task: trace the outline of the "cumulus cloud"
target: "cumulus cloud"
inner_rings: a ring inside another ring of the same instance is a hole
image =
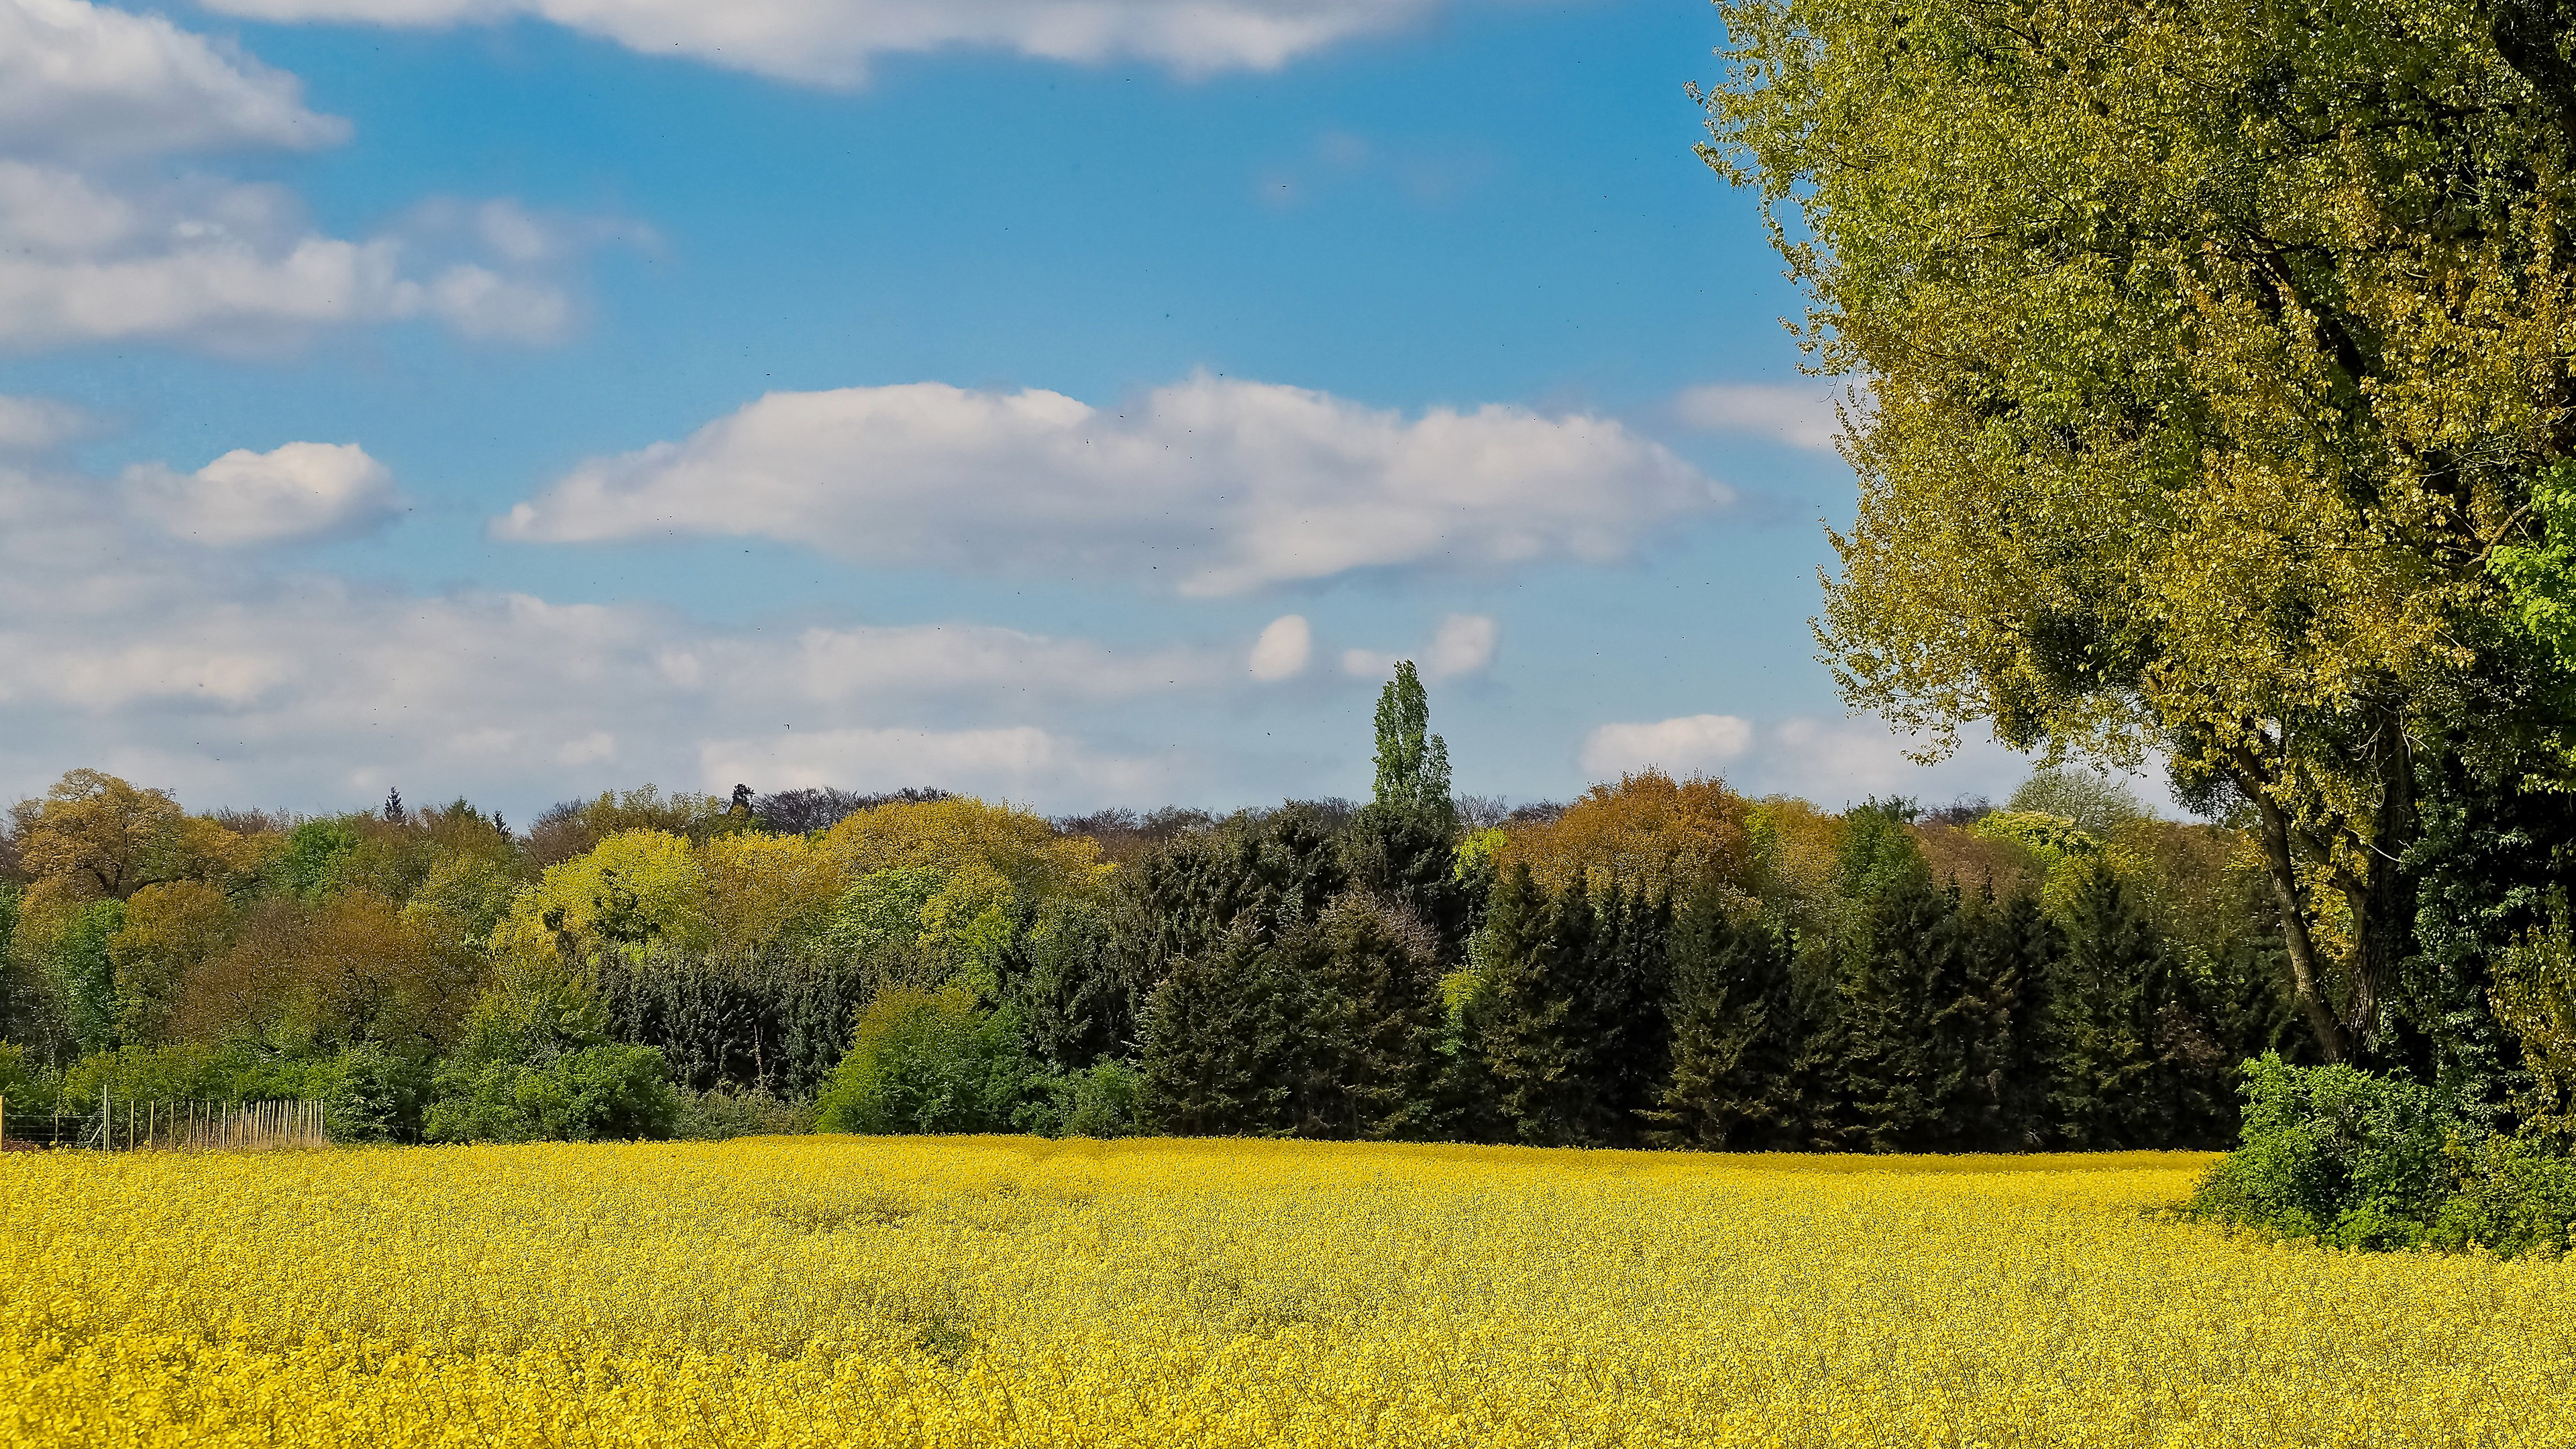
[[[1489,615],[1450,614],[1442,619],[1426,648],[1408,653],[1387,652],[1360,648],[1345,649],[1340,659],[1343,672],[1353,677],[1374,679],[1390,676],[1398,663],[1411,658],[1425,677],[1436,680],[1482,672],[1492,663],[1498,640],[1498,626]]]
[[[1312,630],[1303,616],[1291,614],[1275,620],[1263,630],[1251,651],[1248,662],[1250,672],[1257,680],[1272,681],[1293,677],[1302,672],[1309,663],[1313,646]]]
[[[0,148],[20,154],[108,157],[253,147],[306,149],[336,144],[350,135],[347,121],[307,111],[298,79],[155,16],[138,15],[80,0],[0,0]]]
[[[1733,715],[1704,714],[1647,722],[1605,724],[1589,732],[1579,752],[1585,774],[1597,780],[1654,767],[1673,774],[1719,774],[1754,794],[1793,794],[1836,808],[1875,796],[1903,795],[1934,802],[1978,794],[2000,799],[2029,772],[2029,761],[1987,739],[1967,739],[1950,758],[1926,767],[1909,756],[1922,742],[1872,718],[1823,719],[1799,715],[1759,724]]]
[[[1195,76],[1235,69],[1265,71],[1345,39],[1404,26],[1434,12],[1438,0],[729,0],[729,4],[697,0],[208,0],[214,10],[261,20],[342,22],[421,27],[495,22],[523,16],[543,19],[652,56],[679,56],[793,82],[838,87],[861,84],[877,56],[973,47],[1074,64],[1137,59]]]
[[[1807,450],[1832,451],[1841,429],[1836,407],[1842,391],[1830,382],[1793,385],[1757,384],[1707,384],[1686,389],[1673,398],[1672,414],[1686,426],[1706,431],[1754,435]]]
[[[470,590],[428,595],[281,567],[262,550],[206,548],[134,497],[198,512],[244,541],[313,526],[387,485],[360,448],[308,444],[229,456],[197,474],[109,482],[35,456],[0,457],[0,788],[34,792],[71,764],[99,764],[207,798],[316,805],[406,789],[463,789],[515,808],[613,784],[778,786],[845,769],[844,785],[911,770],[908,780],[1069,806],[1176,792],[1198,758],[1162,740],[1143,753],[1115,742],[1119,711],[1148,705],[1158,719],[1253,688],[1242,672],[1247,639],[1129,648],[978,623],[713,625],[649,604],[559,602],[523,593]]]
[[[1496,651],[1498,627],[1489,615],[1450,614],[1438,625],[1424,664],[1424,672],[1434,678],[1454,677],[1483,671],[1490,665]]]
[[[567,326],[572,307],[561,287],[541,272],[490,258],[454,260],[425,271],[410,264],[423,248],[395,235],[355,241],[323,236],[308,225],[295,198],[280,187],[200,181],[178,184],[116,185],[64,167],[0,158],[0,347],[26,350],[75,343],[145,338],[186,341],[229,352],[277,346],[324,326],[424,318],[440,320],[468,336],[526,342],[548,341]]]
[[[708,741],[702,748],[700,774],[705,790],[720,791],[739,781],[776,781],[770,788],[837,786],[863,791],[896,789],[925,780],[954,781],[985,794],[1024,799],[1033,791],[1087,790],[1097,798],[1126,798],[1153,785],[1158,770],[1148,761],[1099,753],[1033,724],[1007,728],[940,731],[901,729],[850,729],[803,733],[783,729],[773,738]]]
[[[1408,417],[1305,389],[1200,376],[1154,391],[1123,410],[1099,409],[1054,391],[978,392],[932,383],[768,395],[680,440],[586,463],[494,524],[499,538],[558,543],[753,535],[814,546],[855,561],[1013,574],[1036,570],[1161,579],[1187,596],[1231,595],[1365,569],[1484,568],[1567,559],[1602,564],[1627,556],[1648,533],[1725,505],[1732,495],[1664,448],[1596,415],[1549,416],[1501,405]]]
[[[348,123],[304,108],[298,79],[169,21],[75,0],[0,0],[0,351],[27,351],[97,342],[169,341],[232,354],[289,346],[319,328],[420,319],[437,321],[468,337],[530,343],[554,340],[571,324],[573,307],[561,273],[584,251],[633,229],[533,214],[509,201],[424,203],[382,234],[351,240],[316,230],[290,190],[195,174],[173,181],[151,163],[179,153],[253,149],[313,149],[347,140]]]
[[[89,431],[92,422],[85,411],[54,400],[0,396],[0,454],[37,454],[47,452]]]
[[[155,463],[129,468],[124,479],[133,506],[165,531],[218,547],[312,539],[361,532],[387,520],[400,502],[389,470],[355,444],[292,442],[264,454],[235,449],[189,475]]]
[[[1604,779],[1657,768],[1674,775],[1709,774],[1742,755],[1753,740],[1754,729],[1747,721],[1731,715],[1703,714],[1643,723],[1611,723],[1593,729],[1582,747],[1581,764],[1588,776]]]

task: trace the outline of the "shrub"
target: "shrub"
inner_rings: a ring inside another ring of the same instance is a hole
[[[0,1108],[30,1118],[53,1111],[60,1085],[58,1076],[42,1064],[30,1061],[25,1047],[12,1043],[0,1043]]]
[[[1029,1099],[1022,1107],[1016,1126],[1046,1136],[1104,1139],[1133,1136],[1143,1132],[1142,1098],[1144,1079],[1128,1064],[1113,1059],[1101,1061],[1087,1068],[1032,1077],[1028,1083]]]
[[[340,1054],[321,1093],[327,1134],[334,1143],[410,1142],[419,1140],[432,1078],[426,1061],[393,1053],[369,1042]]]
[[[679,1103],[657,1049],[603,1042],[565,1053],[540,1068],[504,1061],[443,1071],[438,1077],[439,1099],[430,1105],[425,1123],[428,1139],[441,1142],[632,1139],[667,1137],[679,1114]]]
[[[882,991],[861,1015],[851,1049],[834,1072],[818,1105],[819,1130],[873,1134],[990,1132],[1009,1129],[1029,1072],[1015,1017],[1008,1011],[984,1013],[965,989],[954,985],[934,992],[896,986]]]
[[[587,978],[541,958],[517,962],[468,1015],[458,1050],[438,1072],[424,1130],[432,1141],[587,1140],[668,1136],[681,1107],[660,1050],[610,1041],[604,1012]]]
[[[2242,1145],[2215,1167],[2194,1195],[2194,1214],[2345,1247],[2388,1249],[2487,1239],[2479,1228],[2491,1221],[2524,1222],[2523,1200],[2545,1201],[2551,1178],[2506,1143],[2487,1139],[2449,1101],[2407,1078],[2375,1075],[2343,1064],[2295,1068],[2268,1054],[2245,1065]],[[2529,1227],[2516,1227],[2518,1238],[2534,1236]]]
[[[737,1091],[720,1087],[701,1092],[680,1091],[678,1098],[679,1111],[670,1135],[681,1140],[718,1141],[750,1136],[794,1135],[813,1132],[813,1110],[810,1105],[786,1100],[762,1088]]]

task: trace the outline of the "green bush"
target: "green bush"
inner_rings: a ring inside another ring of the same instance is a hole
[[[505,1061],[451,1068],[438,1074],[438,1096],[426,1114],[425,1135],[434,1142],[582,1141],[668,1137],[679,1114],[679,1102],[660,1052],[655,1048],[603,1043],[565,1053],[540,1067]]]
[[[0,1043],[0,1113],[13,1114],[31,1122],[36,1116],[50,1114],[54,1108],[60,1088],[59,1075],[41,1063],[29,1061],[25,1047],[14,1043]]]
[[[861,1015],[851,1049],[833,1073],[817,1106],[819,1130],[873,1134],[994,1132],[1010,1129],[1030,1072],[1015,1016],[1008,1012],[983,1013],[965,988],[953,985],[935,992],[899,987],[882,990]]]
[[[336,1058],[283,1056],[244,1040],[219,1043],[182,1043],[159,1047],[132,1046],[85,1055],[63,1071],[59,1104],[68,1112],[94,1109],[103,1094],[115,1101],[209,1102],[222,1103],[318,1099],[324,1096],[339,1070]]]
[[[324,1105],[326,1133],[334,1143],[383,1143],[419,1141],[431,1085],[431,1074],[427,1062],[390,1052],[371,1042],[344,1051],[333,1063],[333,1069],[319,1096]]]
[[[1016,1123],[1021,1129],[1047,1136],[1105,1139],[1138,1135],[1142,1130],[1143,1078],[1126,1063],[1111,1059],[1075,1071],[1036,1075],[1028,1081],[1028,1100],[1022,1104]]]
[[[2547,1145],[2526,1138],[2490,1137],[2458,1156],[2459,1190],[2440,1207],[2425,1240],[2430,1246],[2453,1250],[2482,1246],[2503,1256],[2557,1257],[2576,1244],[2576,1163]]]
[[[456,1051],[439,1069],[423,1126],[428,1139],[439,1142],[630,1139],[668,1136],[681,1108],[663,1054],[656,1048],[617,1043],[609,1038],[605,1013],[586,977],[549,961],[516,963],[470,1012]]]
[[[813,1131],[813,1109],[809,1105],[784,1099],[760,1087],[738,1092],[721,1087],[702,1092],[680,1091],[678,1114],[670,1135],[681,1140],[718,1141],[740,1137],[801,1134]]]
[[[2343,1065],[2295,1068],[2268,1054],[2246,1064],[2241,1146],[2211,1171],[2194,1200],[2202,1215],[2354,1247],[2404,1247],[2420,1240],[2454,1187],[2450,1159],[2465,1124],[2433,1091],[2405,1078],[2378,1076]]]
[[[2243,1143],[2204,1178],[2190,1207],[2193,1215],[2340,1247],[2375,1250],[2484,1248],[2507,1256],[2553,1256],[2567,1250],[2576,1220],[2576,1163],[2538,1138],[2495,1135],[2434,1091],[2403,1077],[2378,1076],[2346,1066],[2294,1067],[2269,1054],[2245,1065]]]

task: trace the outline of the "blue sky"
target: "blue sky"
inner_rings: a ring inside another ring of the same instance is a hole
[[[1369,706],[1391,658],[1423,659],[1462,790],[1529,800],[1649,763],[1823,799],[2009,791],[2024,765],[1987,747],[1923,771],[1876,722],[1846,718],[1806,627],[1853,482],[1821,439],[1832,409],[1779,320],[1798,309],[1751,205],[1703,167],[1685,81],[1714,78],[1715,11],[1696,0],[1224,0],[776,0],[719,8],[656,0],[234,0],[149,14],[68,0],[1,2],[0,191],[0,769],[20,794],[87,763],[214,802],[311,808],[462,793],[518,813],[600,787],[943,783],[1061,810],[1366,791]]]

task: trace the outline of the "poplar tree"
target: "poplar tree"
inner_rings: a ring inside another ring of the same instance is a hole
[[[1449,763],[1444,739],[1428,732],[1428,700],[1413,662],[1398,662],[1394,679],[1384,686],[1376,709],[1373,802],[1380,806],[1431,813],[1447,824],[1454,816]]]

